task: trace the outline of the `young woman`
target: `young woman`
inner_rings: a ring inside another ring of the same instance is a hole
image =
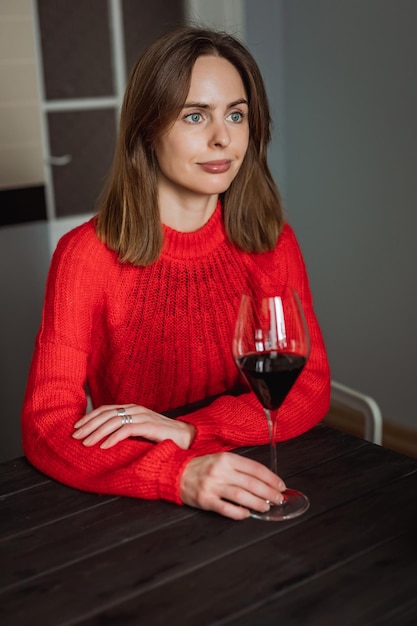
[[[247,518],[250,510],[266,511],[269,502],[281,502],[285,483],[262,464],[229,451],[236,447],[269,443],[267,424],[258,400],[243,384],[231,353],[233,331],[241,296],[249,284],[270,295],[289,285],[299,290],[311,337],[311,353],[308,363],[281,408],[277,431],[278,441],[294,437],[314,426],[325,415],[329,404],[329,369],[322,337],[314,312],[304,261],[291,227],[284,221],[279,195],[267,166],[266,151],[270,136],[270,116],[262,78],[254,59],[241,43],[229,35],[187,26],[167,34],[151,45],[138,61],[129,80],[121,113],[120,130],[113,168],[96,217],[65,235],[59,242],[50,267],[41,326],[37,339],[22,414],[23,445],[26,456],[39,470],[75,488],[99,493],[168,500],[214,511],[234,519]],[[86,387],[95,408],[86,414]]]

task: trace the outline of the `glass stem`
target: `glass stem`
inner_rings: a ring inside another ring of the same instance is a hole
[[[273,473],[277,474],[277,459],[275,438],[276,434],[276,424],[277,422],[275,412],[272,416],[269,409],[264,408],[267,420],[269,432],[270,440],[270,468]]]

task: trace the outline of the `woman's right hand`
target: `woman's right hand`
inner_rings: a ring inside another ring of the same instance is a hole
[[[245,519],[250,516],[250,509],[262,512],[269,510],[269,501],[277,504],[281,502],[283,498],[282,493],[286,487],[284,481],[265,466],[258,462],[231,452],[222,452],[193,458],[187,465],[181,477],[180,484],[181,499],[185,504],[206,510],[211,510],[235,520]]]

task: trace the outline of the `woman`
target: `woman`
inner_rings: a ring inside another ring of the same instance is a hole
[[[281,502],[285,483],[261,464],[229,451],[240,446],[268,443],[268,426],[256,397],[243,385],[231,353],[232,336],[241,295],[251,282],[264,291],[278,291],[289,284],[299,290],[311,335],[311,354],[306,367],[283,404],[277,430],[279,441],[298,435],[315,425],[327,412],[329,401],[329,370],[321,333],[315,316],[305,267],[294,233],[284,221],[279,195],[266,164],[266,151],[270,136],[270,117],[264,86],[258,67],[249,52],[232,36],[189,26],[162,36],[140,57],[129,80],[121,114],[120,131],[112,172],[96,217],[65,235],[57,246],[49,273],[41,327],[38,335],[23,408],[22,426],[25,455],[38,469],[66,484],[87,491],[143,498],[158,498],[215,511],[234,520],[247,518],[250,510],[266,511],[270,502]],[[95,409],[86,414],[86,386]]]

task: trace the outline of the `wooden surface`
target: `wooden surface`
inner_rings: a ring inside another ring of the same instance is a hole
[[[101,496],[79,492],[59,484],[34,470],[23,458],[0,465],[0,624],[7,626],[59,626],[77,624],[100,626],[157,625],[203,625],[207,624],[355,626],[379,624],[407,626],[417,625],[417,564],[415,543],[417,512],[417,460],[383,448],[321,425],[297,439],[277,445],[279,469],[289,486],[303,490],[310,497],[311,507],[303,516],[288,522],[267,522],[251,519],[237,523],[214,514],[168,503]],[[268,447],[258,447],[241,452],[268,463]]]

